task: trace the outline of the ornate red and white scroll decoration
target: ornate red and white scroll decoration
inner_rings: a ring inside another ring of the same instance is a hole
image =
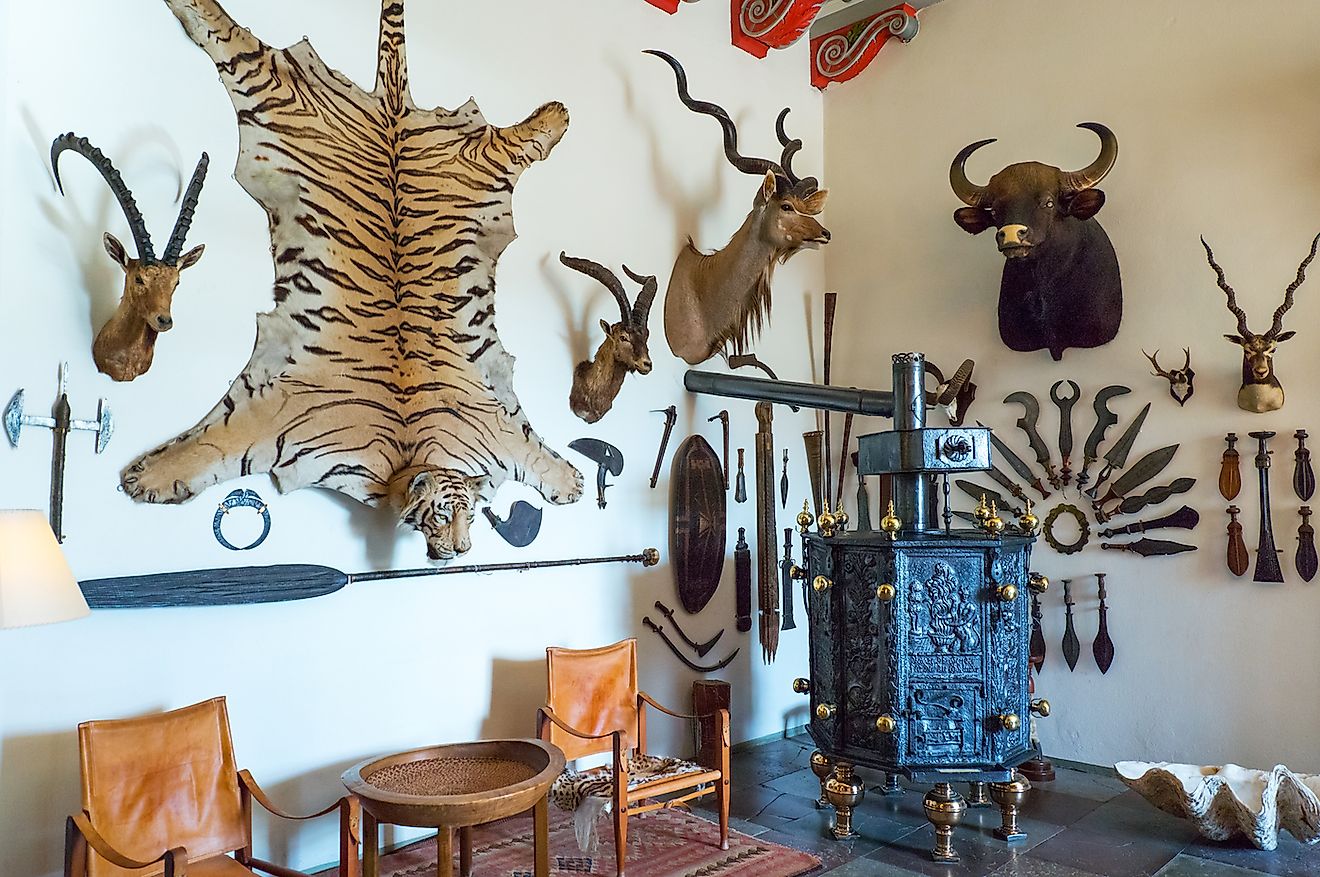
[[[906,43],[916,36],[918,25],[915,8],[903,3],[839,29],[812,37],[811,44],[811,83],[822,90],[832,82],[842,82],[853,78],[866,68],[892,36]]]
[[[679,4],[679,0],[646,0],[652,5],[668,13],[672,14],[676,12]]]
[[[733,45],[742,49],[759,58],[764,58],[770,48],[782,49],[792,44],[805,34],[825,0],[731,0],[731,36]]]

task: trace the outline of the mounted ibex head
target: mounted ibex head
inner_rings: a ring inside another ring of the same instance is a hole
[[[694,100],[689,93],[685,71],[676,59],[658,50],[646,51],[666,61],[675,73],[679,98],[689,110],[716,118],[723,131],[725,156],[738,171],[763,177],[749,215],[724,248],[708,255],[697,251],[690,238],[676,260],[668,287],[664,317],[666,337],[673,353],[691,364],[698,364],[725,349],[735,354],[742,354],[760,331],[771,309],[771,283],[774,267],[804,248],[815,248],[830,241],[830,233],[815,217],[823,210],[828,194],[813,177],[800,178],[792,171],[791,159],[802,146],[801,140],[788,138],[783,125],[788,109],[781,111],[775,129],[783,151],[779,162],[743,156],[738,152],[736,126],[725,110],[710,102]]]
[[[106,251],[125,272],[124,288],[117,310],[98,333],[93,344],[93,358],[99,370],[117,381],[131,381],[150,369],[157,335],[172,328],[171,303],[182,270],[195,264],[203,254],[204,244],[183,254],[182,249],[205,177],[209,160],[207,153],[202,154],[184,196],[172,234],[161,257],[155,256],[151,239],[131,192],[109,159],[85,138],[69,133],[56,138],[51,147],[51,162],[57,184],[63,194],[58,165],[59,156],[65,151],[73,151],[87,158],[105,179],[124,212],[137,249],[137,258],[131,258],[120,241],[107,231],[103,239]]]
[[[597,262],[568,256],[561,251],[560,262],[596,280],[611,292],[620,307],[621,321],[611,324],[601,318],[600,325],[606,335],[592,359],[583,361],[576,366],[569,401],[572,412],[589,424],[596,422],[609,411],[626,375],[632,371],[645,376],[653,369],[648,347],[649,333],[648,322],[650,309],[658,287],[656,276],[637,275],[624,264],[623,269],[633,281],[642,286],[635,303],[631,305],[621,283],[614,273]]]
[[[1319,233],[1312,243],[1309,253],[1300,264],[1294,281],[1286,288],[1283,302],[1275,311],[1270,329],[1261,335],[1249,331],[1245,311],[1237,305],[1235,292],[1227,282],[1222,268],[1216,263],[1210,246],[1201,238],[1210,265],[1216,273],[1218,285],[1226,293],[1228,310],[1237,318],[1238,334],[1224,335],[1226,339],[1240,346],[1243,352],[1242,384],[1237,397],[1237,405],[1244,410],[1259,413],[1280,409],[1284,403],[1284,391],[1274,373],[1273,356],[1278,344],[1293,337],[1294,331],[1283,331],[1283,318],[1294,303],[1294,293],[1304,280],[1306,269],[1316,254],[1320,238]]]
[[[1184,348],[1185,354],[1185,363],[1182,368],[1170,370],[1163,369],[1157,362],[1158,348],[1154,355],[1143,353],[1150,361],[1154,370],[1153,375],[1166,379],[1170,383],[1169,391],[1172,398],[1182,407],[1194,392],[1193,382],[1195,373],[1190,366],[1190,348]]]

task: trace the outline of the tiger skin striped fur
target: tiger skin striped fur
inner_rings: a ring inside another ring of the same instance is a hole
[[[236,23],[215,0],[164,0],[190,37],[213,60],[237,112],[240,140],[236,179],[268,212],[275,270],[274,310],[258,315],[257,340],[249,362],[225,395],[197,425],[131,463],[121,474],[122,487],[137,501],[182,503],[211,485],[246,474],[269,473],[282,493],[309,486],[333,489],[372,506],[389,506],[403,522],[424,533],[430,559],[444,560],[467,551],[475,507],[508,477],[530,485],[552,503],[574,503],[582,494],[582,474],[538,437],[513,392],[511,358],[495,333],[495,260],[515,236],[511,204],[513,186],[525,167],[547,156],[568,128],[567,109],[549,102],[519,124],[504,128],[489,125],[471,99],[455,111],[418,109],[408,91],[402,1],[382,0],[377,79],[369,93],[325,65],[306,39],[285,50],[272,49]]]

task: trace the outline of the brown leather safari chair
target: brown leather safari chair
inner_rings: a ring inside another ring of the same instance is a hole
[[[636,639],[630,638],[610,646],[584,650],[547,647],[548,703],[537,712],[537,736],[560,747],[568,760],[611,752],[612,763],[588,773],[609,778],[618,875],[624,877],[627,846],[627,817],[655,810],[670,808],[714,792],[719,815],[720,849],[728,849],[730,722],[728,709],[720,709],[708,716],[685,715],[664,707],[638,688]],[[676,718],[715,722],[720,746],[712,764],[688,765],[691,771],[677,776],[629,782],[627,751],[631,748],[638,754],[647,754],[647,706]]]
[[[282,877],[303,877],[302,873],[252,857],[252,800],[281,818],[306,819],[338,811],[340,818],[340,877],[358,877],[357,849],[360,811],[357,800],[348,796],[309,816],[294,816],[276,808],[247,771],[236,769],[225,699],[220,697],[150,717],[84,722],[78,726],[83,808],[67,818],[65,877],[251,877],[255,870]]]

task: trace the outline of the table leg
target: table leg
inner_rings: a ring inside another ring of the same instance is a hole
[[[368,811],[364,808],[362,815],[363,877],[379,877],[379,829],[377,819]]]
[[[470,877],[472,869],[472,826],[464,826],[459,829],[460,863],[460,877]]]
[[[437,864],[436,877],[453,877],[453,829],[449,826],[439,826],[437,832]]]
[[[550,872],[549,863],[548,816],[548,797],[542,797],[533,808],[534,824],[534,877],[549,877]]]

